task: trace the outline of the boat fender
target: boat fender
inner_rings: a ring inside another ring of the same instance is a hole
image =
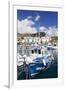
[[[44,58],[43,61],[44,66],[46,66],[46,63]]]

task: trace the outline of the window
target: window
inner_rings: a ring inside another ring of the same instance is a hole
[[[35,53],[37,53],[37,49],[35,49]]]
[[[33,55],[34,51],[34,50],[31,51]]]
[[[38,53],[41,54],[41,50],[38,50]]]

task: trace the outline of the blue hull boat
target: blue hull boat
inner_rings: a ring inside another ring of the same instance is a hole
[[[51,56],[51,55],[47,54],[47,52],[46,51],[44,51],[45,52],[43,56],[43,52],[41,53],[41,49],[39,48],[36,49],[35,47],[34,48],[32,48],[32,56],[34,54],[34,51],[36,53],[38,52],[38,54],[37,54],[38,56],[36,58],[33,59],[31,64],[31,62],[27,64],[26,61],[23,61],[23,64],[22,65],[18,66],[18,78],[21,73],[25,73],[25,79],[29,79],[37,74],[39,74],[42,70],[45,70],[50,67],[50,65],[51,65],[54,58],[53,58],[53,56]],[[40,54],[41,56],[39,56]],[[30,61],[29,59],[28,61]],[[42,49],[45,50],[45,49]],[[27,60],[27,57],[26,57]],[[42,55],[41,54],[42,54]],[[46,55],[45,55],[46,54]],[[24,57],[25,58],[25,57]],[[25,59],[24,59],[25,60]]]
[[[48,68],[51,63],[49,61],[50,64],[48,64],[48,58],[46,57],[42,57],[40,58],[36,58],[34,61],[36,62],[28,64],[24,63],[24,65],[21,65],[24,67],[21,67],[21,70],[24,74],[25,72],[25,79],[31,79],[29,78],[33,77],[38,74],[43,70],[46,70]],[[22,70],[22,68],[23,68],[23,69]],[[21,73],[21,72],[20,71],[20,73]]]

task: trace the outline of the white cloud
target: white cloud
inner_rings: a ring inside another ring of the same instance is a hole
[[[41,18],[40,17],[38,14],[35,18],[35,21],[37,21]]]
[[[34,20],[33,22],[31,18],[33,17],[29,16],[25,19],[20,21],[18,19],[18,33],[36,33],[37,32],[37,28],[34,26],[35,24]],[[47,28],[44,26],[40,26],[39,30],[42,31],[44,31],[46,34],[46,36],[58,36],[58,31],[56,27],[55,26]],[[36,16],[35,21],[39,20],[40,16]]]
[[[58,31],[56,27],[49,27],[48,31],[47,32],[47,36],[58,36]]]
[[[43,26],[42,25],[39,29],[41,30],[39,31],[43,31],[46,32],[47,30],[47,28]]]
[[[19,21],[18,19],[18,33],[36,33],[37,31],[35,27],[34,26],[35,23],[30,19],[26,18],[26,19]]]
[[[32,16],[28,16],[27,19],[32,19]]]
[[[58,31],[56,27],[55,26],[47,28],[43,26],[41,26],[40,29],[40,31],[44,31],[46,34],[46,36],[51,36],[49,37],[54,36],[58,36]]]

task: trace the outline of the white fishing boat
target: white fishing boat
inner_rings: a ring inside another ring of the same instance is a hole
[[[32,46],[31,49],[30,54],[28,57],[25,53],[22,57],[18,52],[18,62],[17,63],[18,67],[24,65],[24,61],[26,66],[27,65],[26,67],[28,68],[26,70],[28,70],[28,74],[29,73],[31,77],[32,77],[37,74],[42,70],[43,70],[48,67],[48,62],[50,66],[51,63],[53,59],[54,61],[54,58],[52,54],[47,51],[47,48],[43,47],[45,46],[40,46],[36,45],[38,46]],[[26,72],[27,72],[27,71],[26,71]]]

